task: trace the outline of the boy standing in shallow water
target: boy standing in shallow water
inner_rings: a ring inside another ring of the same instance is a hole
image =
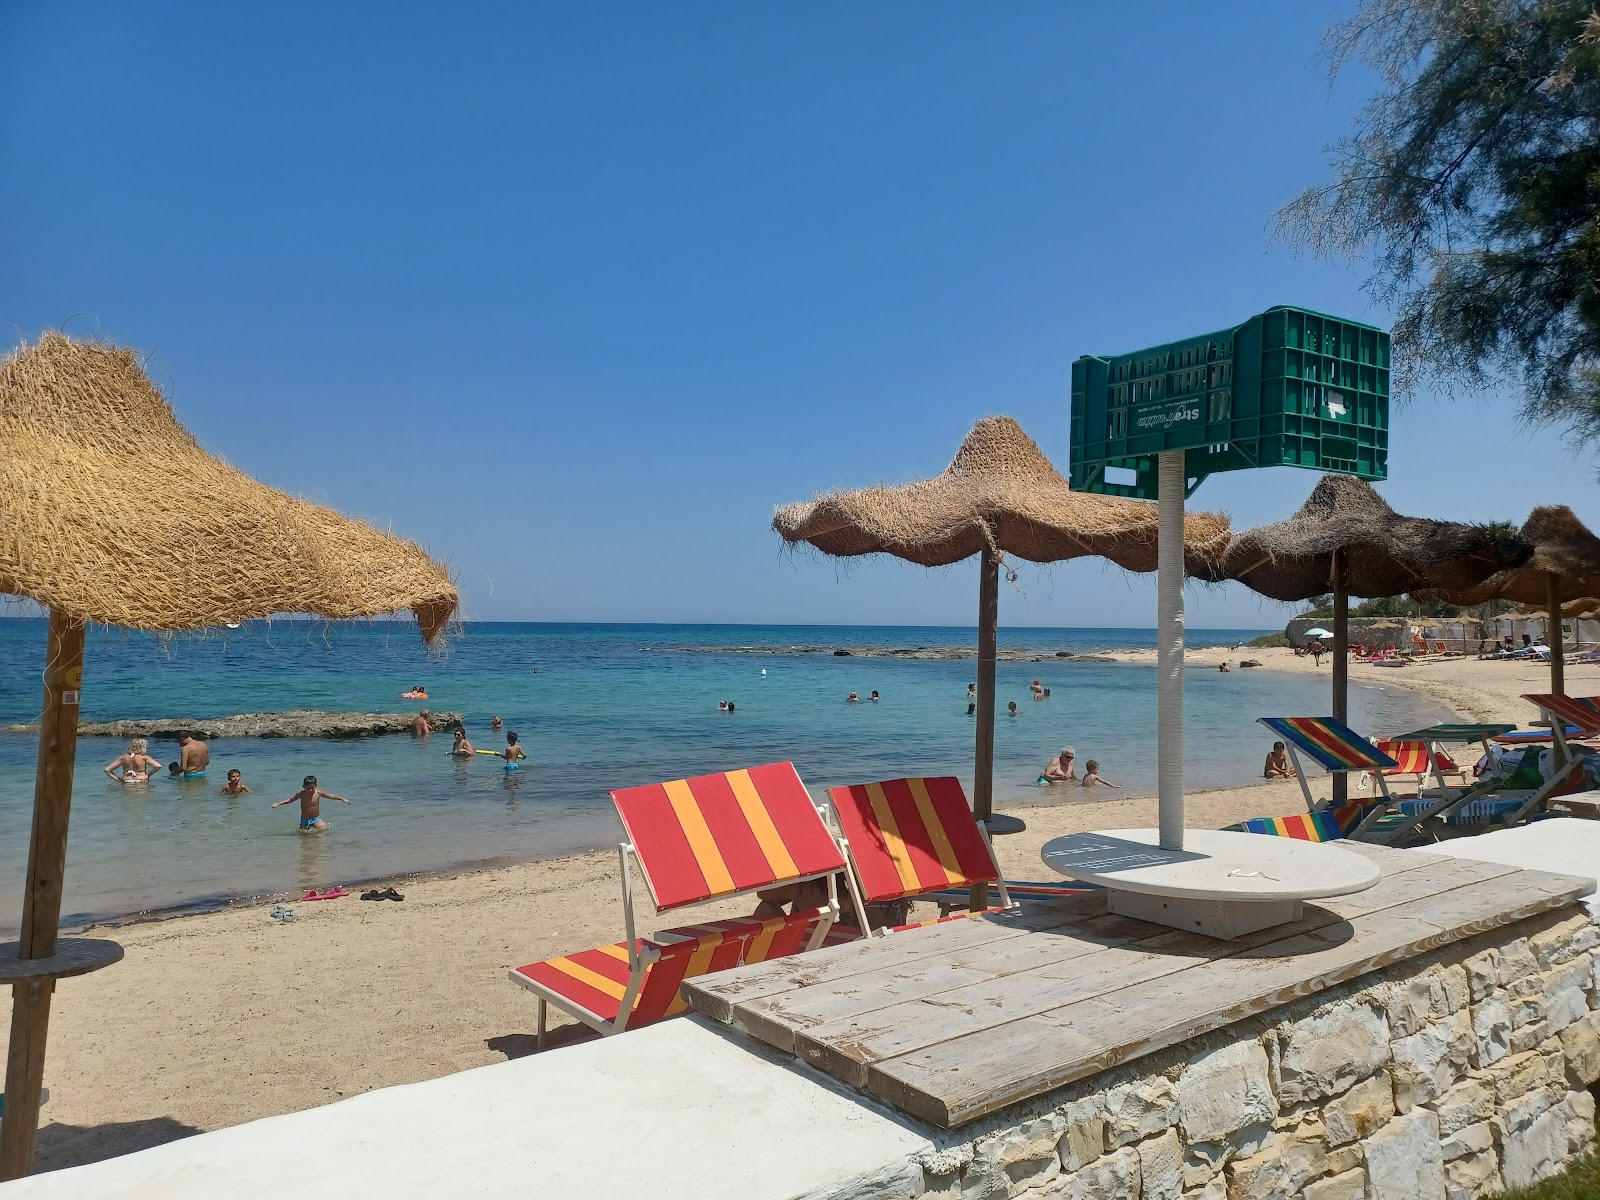
[[[219,795],[230,795],[251,794],[253,790],[244,785],[241,771],[236,768],[228,770],[225,785],[215,794]]]
[[[346,798],[320,790],[315,775],[307,775],[303,781],[302,789],[287,799],[271,804],[272,809],[298,801],[301,806],[301,811],[299,827],[302,832],[311,831],[321,831],[331,828],[320,816],[320,799],[325,798],[337,800],[346,804],[350,803]]]

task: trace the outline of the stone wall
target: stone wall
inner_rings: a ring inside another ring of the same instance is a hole
[[[935,1148],[835,1196],[1022,1200],[1472,1200],[1548,1177],[1595,1138],[1595,1085],[1600,1073],[1600,928],[1580,909],[1533,918],[1384,970],[1079,1082],[965,1128],[934,1136]]]

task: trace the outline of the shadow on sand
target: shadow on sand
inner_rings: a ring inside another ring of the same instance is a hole
[[[38,1134],[35,1162],[36,1173],[100,1161],[183,1138],[203,1131],[169,1117],[81,1126],[53,1122],[43,1125]]]
[[[571,1045],[596,1040],[601,1036],[597,1032],[582,1024],[576,1022],[547,1029],[544,1050],[549,1051]],[[489,1050],[504,1055],[507,1060],[517,1059],[535,1053],[536,1037],[529,1032],[492,1037],[484,1041]]]

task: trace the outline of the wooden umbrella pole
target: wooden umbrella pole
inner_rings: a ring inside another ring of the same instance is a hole
[[[992,812],[999,576],[1000,555],[987,549],[980,554],[975,761],[973,806],[975,819],[986,824]],[[969,900],[971,911],[977,912],[987,907],[987,885],[979,883],[970,889]]]
[[[1563,638],[1561,622],[1559,576],[1547,572],[1547,603],[1549,614],[1547,637],[1551,654],[1550,667],[1552,694],[1565,695]]]
[[[1346,580],[1347,550],[1341,547],[1333,552],[1330,579],[1333,596],[1332,716],[1339,722],[1348,724],[1348,596]],[[1348,775],[1344,772],[1335,772],[1332,778],[1332,802],[1335,807],[1344,805],[1348,799]]]
[[[76,744],[85,631],[83,623],[51,609],[36,776],[35,797],[20,941],[21,959],[49,958],[56,952]],[[13,1007],[5,1087],[5,1105],[0,1117],[0,1180],[19,1178],[31,1170],[37,1131],[49,1015],[55,980],[41,979],[13,984]]]

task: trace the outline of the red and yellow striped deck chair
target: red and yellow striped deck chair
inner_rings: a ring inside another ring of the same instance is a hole
[[[834,876],[847,869],[844,853],[789,761],[722,773],[614,791],[612,797],[629,839],[619,847],[626,938],[618,944],[512,969],[509,978],[537,995],[539,1044],[542,1048],[548,1004],[554,1004],[604,1034],[621,1032],[683,1011],[673,1000],[683,979],[820,946],[840,915]],[[629,857],[636,862],[658,912],[811,880],[826,880],[826,906],[780,919],[739,918],[670,930],[643,940],[636,935]]]
[[[1403,741],[1397,738],[1378,738],[1372,744],[1395,760],[1395,765],[1381,772],[1386,779],[1394,779],[1396,775],[1416,779],[1416,785],[1420,791],[1434,767],[1430,761],[1426,741]],[[1367,774],[1378,774],[1377,770]]]
[[[1002,908],[1012,904],[986,832],[975,819],[956,777],[902,778],[830,789],[828,794],[843,830],[851,864],[851,884],[860,889],[859,906],[882,904],[985,883],[996,885]]]
[[[1353,803],[1336,808],[1325,808],[1316,812],[1278,817],[1255,817],[1225,828],[1229,830],[1276,836],[1319,843],[1344,839],[1355,829],[1368,807],[1360,803]]]

